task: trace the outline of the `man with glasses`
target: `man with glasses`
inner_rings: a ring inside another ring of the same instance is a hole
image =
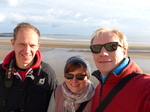
[[[119,31],[107,28],[101,28],[97,30],[96,30],[93,35],[92,37],[91,44],[90,48],[92,53],[95,64],[98,69],[97,71],[94,71],[92,75],[94,75],[100,82],[97,86],[95,94],[93,100],[92,105],[91,112],[103,112],[101,111],[110,112],[146,112],[150,111],[150,75],[144,74],[143,74],[141,69],[139,68],[137,64],[132,61],[127,55],[128,44],[125,35]]]

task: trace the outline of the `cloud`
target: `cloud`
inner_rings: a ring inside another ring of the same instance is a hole
[[[76,13],[74,17],[77,18],[81,17],[81,13],[77,13],[77,15]]]
[[[62,9],[57,9],[51,8],[47,10],[47,13],[49,16],[58,18],[70,15],[71,13],[71,11],[67,11]]]
[[[10,18],[11,16],[12,21],[21,22],[21,21],[25,21],[26,20],[26,16],[21,15],[17,13],[11,13]]]
[[[17,6],[24,2],[24,0],[7,0],[8,4],[8,5],[12,7]]]
[[[82,21],[86,22],[91,20],[92,18],[93,20],[93,17],[90,17],[86,18]]]
[[[5,16],[4,15],[0,13],[0,22],[3,22],[5,20]]]
[[[7,27],[14,26],[20,22],[24,21],[25,22],[29,22],[40,27],[41,28],[46,30],[42,30],[44,31],[49,31],[44,28],[55,29],[56,31],[63,30],[60,32],[66,32],[71,33],[70,32],[75,34],[80,32],[81,34],[83,33],[87,35],[88,34],[95,29],[101,27],[108,27],[115,28],[131,34],[133,30],[133,32],[136,32],[136,30],[140,32],[140,30],[145,33],[150,35],[150,17],[149,12],[150,8],[150,4],[147,3],[146,0],[138,1],[132,0],[134,1],[116,0],[62,0],[28,0],[1,0],[0,9],[1,10],[0,17],[0,23]],[[1,32],[2,31],[4,31],[8,29],[1,28],[3,26],[0,26]]]
[[[128,5],[129,6],[133,7],[134,5],[134,9],[136,7],[149,7],[150,5],[148,2],[150,1],[148,0],[130,0],[132,1],[124,0],[116,0],[116,2],[123,4],[126,6]]]

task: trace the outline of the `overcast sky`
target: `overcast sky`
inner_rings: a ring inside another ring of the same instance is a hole
[[[0,33],[13,32],[14,27],[21,22],[28,22],[32,24],[38,28],[41,33],[52,34],[71,34],[80,35],[91,36],[94,31],[98,28],[103,27],[108,27],[117,29],[123,32],[126,36],[139,37],[150,37],[150,5],[149,0],[0,0]]]

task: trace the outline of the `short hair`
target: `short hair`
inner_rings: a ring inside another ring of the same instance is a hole
[[[104,28],[100,28],[95,31],[92,36],[91,42],[91,46],[92,45],[94,38],[102,34],[107,32],[111,32],[116,35],[118,36],[116,37],[118,37],[120,42],[122,45],[122,47],[128,49],[128,45],[126,36],[121,32],[119,30],[107,28],[105,26]]]
[[[80,68],[84,68],[83,69],[88,77],[89,75],[89,74],[87,70],[81,63],[77,62],[71,62],[68,64],[67,65],[65,68],[64,73],[74,72],[76,70]]]
[[[20,28],[29,29],[27,28],[33,29],[38,35],[40,39],[40,31],[35,27],[29,23],[23,22],[21,23],[19,23],[14,30],[13,36],[14,40],[16,40],[16,36]]]

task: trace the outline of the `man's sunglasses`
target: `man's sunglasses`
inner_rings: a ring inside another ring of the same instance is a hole
[[[101,44],[91,45],[90,48],[92,53],[100,53],[103,46],[104,46],[104,48],[108,51],[115,51],[116,50],[118,46],[123,47],[117,42],[110,42],[105,44]]]
[[[73,79],[75,75],[75,78],[76,76],[76,79],[80,80],[84,80],[84,78],[88,75],[83,74],[80,74],[74,75],[69,73],[65,73],[64,75],[66,79]]]

